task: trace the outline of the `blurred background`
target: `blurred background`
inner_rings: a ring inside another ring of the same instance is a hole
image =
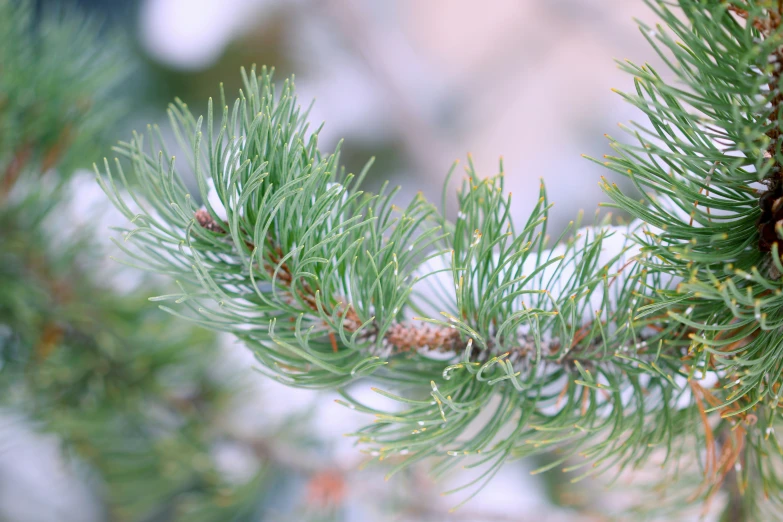
[[[657,62],[632,18],[654,21],[641,0],[494,0],[488,3],[463,0],[391,1],[319,0],[73,0],[80,8],[107,22],[105,30],[124,32],[134,45],[138,62],[125,87],[136,96],[131,116],[122,121],[118,140],[152,122],[165,123],[165,105],[177,95],[199,114],[222,81],[231,97],[240,85],[239,67],[254,64],[274,66],[278,80],[294,74],[301,104],[316,99],[310,121],[327,123],[321,134],[321,150],[329,150],[344,138],[342,159],[348,171],[357,172],[371,156],[376,158],[368,183],[377,188],[385,179],[402,186],[402,201],[421,189],[432,201],[439,201],[444,178],[453,162],[471,155],[480,173],[495,175],[502,155],[507,190],[513,192],[517,205],[514,218],[521,224],[537,199],[540,177],[546,181],[550,200],[556,202],[551,219],[552,233],[563,227],[582,209],[589,220],[603,198],[597,183],[604,171],[580,155],[599,157],[609,151],[603,133],[620,134],[616,124],[638,116],[610,88],[631,89],[631,79],[617,70],[614,58]],[[623,494],[608,493],[599,480],[571,485],[564,474],[529,475],[541,462],[509,463],[473,501],[452,515],[447,513],[460,499],[438,493],[465,482],[468,472],[434,483],[423,464],[384,482],[384,467],[359,468],[369,459],[344,435],[364,425],[369,419],[334,403],[334,395],[284,388],[253,371],[253,359],[242,346],[224,338],[219,376],[242,388],[220,423],[231,427],[233,442],[212,446],[210,455],[235,485],[249,481],[263,467],[273,470],[255,496],[263,505],[255,520],[424,521],[546,521],[605,520],[608,507],[624,503]],[[5,430],[6,451],[0,453],[0,521],[98,521],[106,518],[89,490],[64,463],[56,436],[30,434],[26,427],[10,422]],[[76,208],[103,200],[98,188],[89,178],[70,205]],[[114,284],[131,289],[137,280],[127,271]],[[63,3],[38,0],[37,9],[45,11]],[[107,226],[119,220],[108,209],[101,217]],[[366,386],[354,390],[361,399],[373,395]],[[99,234],[111,253],[107,233]]]
[[[151,121],[161,121],[166,104],[177,95],[197,110],[206,108],[206,98],[217,95],[220,81],[231,94],[240,86],[239,68],[254,63],[274,66],[278,80],[295,75],[301,104],[316,99],[310,121],[327,124],[321,134],[322,150],[330,150],[343,138],[343,160],[349,171],[357,172],[371,156],[377,158],[370,176],[376,185],[388,179],[410,194],[420,190],[439,201],[443,180],[451,164],[470,153],[480,173],[496,174],[500,156],[504,160],[508,190],[518,198],[518,220],[526,217],[538,194],[539,178],[545,178],[551,200],[555,202],[552,227],[562,227],[582,208],[591,216],[602,196],[597,179],[606,172],[580,157],[583,152],[597,158],[608,151],[604,133],[620,134],[616,124],[634,117],[633,110],[609,89],[631,87],[631,79],[617,70],[614,59],[657,60],[632,18],[655,22],[643,1],[599,0],[494,0],[490,3],[448,0],[367,2],[352,0],[80,0],[79,4],[107,16],[134,38],[144,63],[132,80],[146,102],[127,125],[138,130]]]

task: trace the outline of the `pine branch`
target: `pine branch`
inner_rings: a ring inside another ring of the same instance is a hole
[[[546,425],[563,435],[578,423],[591,434],[572,446],[574,452],[605,435],[603,414],[621,401],[619,383],[631,377],[639,388],[637,365],[663,364],[679,373],[677,360],[651,348],[682,338],[674,326],[659,326],[660,317],[634,318],[646,289],[667,287],[658,274],[647,275],[636,262],[630,238],[641,226],[613,229],[605,224],[576,232],[577,222],[555,249],[546,250],[546,196],[542,185],[540,199],[526,226],[517,233],[509,217],[511,199],[502,192],[503,174],[482,181],[470,165],[459,199],[460,216],[450,224],[418,195],[405,211],[391,206],[389,195],[365,195],[351,176],[338,175],[336,155],[321,157],[294,104],[289,83],[278,97],[267,72],[245,76],[245,88],[231,111],[222,99],[223,123],[215,137],[211,108],[202,123],[180,102],[171,106],[171,121],[197,175],[200,195],[192,198],[178,177],[174,162],[148,156],[145,141],[164,147],[155,128],[115,149],[131,163],[138,186],[127,185],[120,161],[100,180],[117,207],[140,226],[124,233],[133,250],[118,243],[129,255],[163,273],[177,275],[183,292],[158,298],[182,303],[199,324],[234,333],[248,343],[266,368],[290,384],[313,387],[337,387],[370,374],[401,389],[430,382],[431,399],[400,399],[413,407],[391,418],[347,399],[352,406],[380,415],[371,438],[380,445],[380,458],[407,452],[409,463],[431,454],[471,456],[483,453],[492,461],[491,472],[515,452],[521,440],[535,440],[540,448],[558,444],[560,440],[532,431],[528,423]],[[456,437],[500,395],[500,408],[482,433],[493,434],[525,410],[512,436],[490,451],[491,435],[459,442]],[[622,421],[627,430],[663,406],[639,393],[633,400],[635,412]],[[632,446],[606,445],[594,455],[595,460],[618,452],[633,456]],[[667,437],[667,430],[687,430],[693,423],[683,422],[636,437]],[[671,377],[661,371],[647,386],[654,388]],[[114,185],[114,171],[131,194],[127,195]],[[614,249],[605,253],[603,243],[613,237]],[[430,354],[442,351],[448,366]],[[222,209],[215,209],[210,184]],[[665,409],[671,408],[676,395],[669,395]],[[442,311],[445,321],[431,312]],[[551,417],[544,408],[559,412]]]
[[[674,467],[686,455],[695,455],[705,478],[688,499],[710,499],[736,462],[755,462],[753,473],[742,472],[783,501],[775,477],[777,462],[758,458],[773,453],[783,361],[778,332],[783,328],[779,212],[783,212],[783,185],[780,181],[781,10],[766,2],[680,0],[678,14],[664,1],[648,2],[668,28],[640,27],[676,79],[668,81],[649,65],[621,64],[634,78],[635,93],[621,95],[647,115],[651,124],[624,127],[635,143],[610,140],[615,153],[600,163],[628,179],[642,195],[641,201],[605,180],[601,183],[613,204],[634,218],[628,227],[612,227],[606,219],[583,229],[579,218],[554,242],[547,240],[547,196],[542,184],[539,200],[522,228],[511,221],[512,198],[503,191],[503,165],[495,177],[481,179],[468,159],[454,223],[418,194],[405,209],[392,204],[394,191],[367,195],[360,186],[365,173],[346,175],[339,167],[339,150],[323,156],[295,99],[293,80],[277,90],[267,69],[243,74],[244,88],[231,106],[221,91],[218,111],[210,99],[205,118],[197,117],[179,100],[170,106],[170,122],[199,188],[191,195],[157,127],[115,148],[122,159],[104,166],[98,182],[135,228],[124,229],[120,246],[136,264],[177,279],[181,291],[153,299],[175,303],[162,309],[245,340],[269,375],[294,386],[341,389],[344,404],[375,416],[377,422],[353,435],[371,445],[377,457],[408,456],[391,474],[420,459],[437,456],[436,474],[444,474],[467,458],[486,470],[472,485],[486,484],[506,460],[557,449],[561,458],[538,472],[578,458],[579,477],[641,465],[657,447],[666,448],[666,464]],[[344,391],[347,385],[371,376],[386,387],[377,392],[402,404],[402,409],[387,413],[359,403]],[[736,443],[716,446],[716,433],[730,426]],[[765,180],[769,190],[760,200],[754,184]],[[123,172],[130,165],[134,183]],[[698,384],[712,379],[714,388]]]

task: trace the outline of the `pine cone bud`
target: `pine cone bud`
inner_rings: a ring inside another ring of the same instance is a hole
[[[202,228],[218,233],[225,233],[225,230],[219,226],[206,209],[199,209],[194,216],[196,220]]]
[[[464,345],[457,330],[452,328],[434,327],[426,324],[418,327],[398,323],[391,326],[387,331],[385,335],[386,340],[400,351],[415,351],[427,349],[445,352],[456,352]]]

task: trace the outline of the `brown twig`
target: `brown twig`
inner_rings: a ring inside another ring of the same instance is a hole
[[[33,148],[31,143],[25,143],[18,149],[5,169],[3,173],[2,179],[0,179],[0,202],[3,202],[11,191],[23,169],[31,157]]]
[[[44,155],[41,165],[41,172],[46,172],[57,164],[72,141],[72,129],[70,124],[66,124],[63,128],[54,144],[50,147]]]
[[[733,12],[739,16],[744,19],[748,19],[749,15],[748,11],[735,5],[731,4],[730,3],[727,7],[729,11]]]
[[[9,163],[6,167],[0,180],[0,202],[4,201],[13,188],[22,172],[32,157],[34,148],[32,143],[28,141],[22,144],[16,152]],[[40,168],[41,172],[45,172],[56,165],[72,141],[73,135],[70,124],[66,124],[63,128],[54,144],[44,153]]]

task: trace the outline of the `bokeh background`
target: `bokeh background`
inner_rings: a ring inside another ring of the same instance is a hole
[[[554,232],[564,227],[581,210],[590,218],[604,198],[597,185],[603,169],[581,157],[582,153],[597,157],[609,152],[604,133],[620,134],[617,124],[639,116],[610,89],[630,90],[633,80],[616,69],[615,58],[657,62],[632,18],[654,21],[641,0],[425,0],[369,1],[353,0],[84,0],[74,3],[106,22],[106,32],[124,32],[136,50],[135,68],[126,85],[136,100],[116,139],[151,122],[165,122],[165,105],[177,95],[199,113],[222,81],[230,94],[240,85],[239,67],[255,63],[274,66],[278,80],[294,74],[301,103],[316,99],[310,118],[315,125],[325,120],[320,143],[324,151],[344,140],[342,159],[348,170],[356,173],[371,156],[376,158],[368,183],[374,188],[386,180],[402,186],[402,201],[418,191],[439,202],[444,178],[453,162],[471,156],[480,173],[495,174],[502,156],[507,190],[513,192],[517,205],[514,218],[522,223],[538,197],[540,178],[544,179],[554,206],[550,223]],[[276,492],[263,520],[304,520],[304,516],[345,521],[525,521],[602,520],[607,507],[624,503],[623,494],[606,492],[601,481],[572,485],[558,473],[531,477],[529,471],[541,463],[523,462],[508,464],[472,502],[452,515],[447,512],[460,499],[438,493],[466,481],[467,472],[435,484],[423,465],[385,482],[383,468],[359,469],[367,459],[344,435],[367,423],[367,418],[334,403],[334,395],[282,388],[252,370],[253,360],[242,347],[226,339],[224,376],[244,382],[245,394],[225,421],[249,437],[265,432],[273,439],[293,417],[307,418],[307,433],[318,440],[317,450],[304,454],[295,445],[276,444],[273,458],[294,471],[270,486]],[[91,507],[90,493],[60,461],[56,438],[26,433],[7,437],[10,450],[0,453],[0,521],[101,521],[99,509]],[[227,471],[242,481],[264,463],[234,446],[216,449]],[[87,184],[75,206],[102,200],[97,187]],[[63,3],[40,1],[39,10]],[[372,395],[367,385],[356,394]],[[120,285],[134,285],[130,275]]]
[[[654,18],[641,0],[493,0],[489,2],[443,0],[370,2],[355,0],[84,0],[77,2],[109,17],[135,40],[143,62],[133,80],[145,100],[128,125],[140,129],[151,121],[161,121],[165,105],[176,95],[196,108],[206,108],[206,98],[217,95],[220,81],[230,94],[240,86],[239,68],[254,63],[274,66],[278,80],[295,75],[301,103],[316,100],[310,119],[315,123],[327,122],[321,134],[322,149],[330,150],[343,138],[343,160],[349,171],[358,171],[371,156],[377,158],[370,176],[375,186],[388,179],[410,194],[419,190],[438,199],[447,170],[456,159],[464,162],[469,152],[480,173],[496,174],[500,156],[504,159],[508,189],[516,195],[519,219],[524,219],[538,196],[539,178],[545,179],[554,208],[552,227],[562,227],[582,208],[590,215],[603,198],[597,182],[606,171],[580,157],[584,153],[597,157],[608,152],[604,133],[621,134],[616,124],[634,118],[635,114],[610,88],[631,88],[631,78],[617,70],[615,59],[658,62],[634,22],[635,17],[653,24]]]

